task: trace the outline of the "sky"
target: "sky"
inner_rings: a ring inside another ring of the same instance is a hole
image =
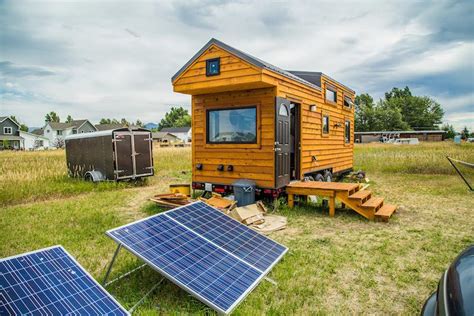
[[[213,37],[283,69],[321,71],[355,90],[357,94],[368,93],[378,100],[391,88],[409,86],[414,94],[430,96],[439,102],[445,110],[444,120],[459,129],[465,126],[474,130],[474,1],[290,1],[227,1],[223,0],[147,1],[0,1],[0,115],[15,115],[21,122],[38,127],[44,125],[44,114],[55,110],[63,121],[69,113],[75,119],[87,118],[95,123],[104,117],[157,123],[172,106],[190,107],[190,96],[172,92],[171,78],[193,55]]]

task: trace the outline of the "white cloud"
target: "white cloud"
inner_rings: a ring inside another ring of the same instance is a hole
[[[69,114],[76,118],[89,118],[96,122],[102,117],[109,117],[158,121],[172,104],[189,106],[190,96],[173,93],[170,78],[187,60],[211,38],[215,37],[235,47],[283,68],[299,70],[323,71],[359,92],[370,92],[377,98],[385,91],[410,79],[417,80],[414,88],[427,94],[447,97],[441,101],[446,107],[448,115],[465,110],[471,100],[465,97],[467,91],[444,90],[423,79],[423,76],[456,76],[473,67],[473,50],[472,39],[462,37],[463,12],[468,15],[470,11],[442,1],[432,5],[421,2],[401,4],[397,1],[386,1],[375,4],[370,1],[344,1],[335,7],[332,1],[309,1],[285,3],[244,1],[207,1],[196,1],[66,2],[2,2],[0,15],[6,26],[0,33],[4,47],[0,51],[0,61],[9,61],[15,65],[33,67],[48,76],[0,77],[0,81],[6,88],[0,100],[0,113],[15,115],[30,125],[41,125],[45,112],[56,111],[64,118]],[[453,20],[449,14],[458,16]]]

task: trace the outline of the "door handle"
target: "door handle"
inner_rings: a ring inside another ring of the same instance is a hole
[[[283,149],[279,148],[274,148],[274,151],[281,151]]]

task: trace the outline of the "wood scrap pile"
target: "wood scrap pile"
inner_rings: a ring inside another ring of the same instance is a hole
[[[270,233],[278,230],[285,229],[287,225],[287,221],[286,217],[272,214],[269,214],[263,202],[262,201],[258,201],[254,204],[236,208],[230,212],[230,216],[244,224],[264,234]]]
[[[179,193],[168,193],[164,194],[158,194],[149,199],[161,206],[172,208],[181,206],[186,205],[193,202],[193,200],[187,196],[183,194]]]
[[[237,202],[233,200],[226,199],[217,194],[213,194],[209,199],[201,198],[198,199],[202,201],[213,207],[218,209],[228,215],[236,206]]]

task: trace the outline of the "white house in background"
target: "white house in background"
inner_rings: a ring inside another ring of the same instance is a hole
[[[168,133],[174,135],[180,139],[184,142],[187,143],[192,141],[192,131],[191,127],[173,127],[169,128],[164,128],[159,131],[162,132]]]
[[[87,118],[82,120],[74,120],[69,123],[47,122],[43,129],[43,136],[49,140],[49,147],[56,147],[58,142],[59,141],[63,141],[66,136],[73,134],[93,132],[97,131],[97,129]]]
[[[49,147],[49,140],[41,135],[25,132],[20,130],[20,125],[9,117],[3,116],[5,117],[0,117],[0,149],[28,150],[43,149]]]
[[[22,144],[22,149],[27,150],[43,150],[50,147],[49,140],[49,139],[41,135],[34,134],[29,132],[19,131],[19,135],[22,139],[23,137]]]

